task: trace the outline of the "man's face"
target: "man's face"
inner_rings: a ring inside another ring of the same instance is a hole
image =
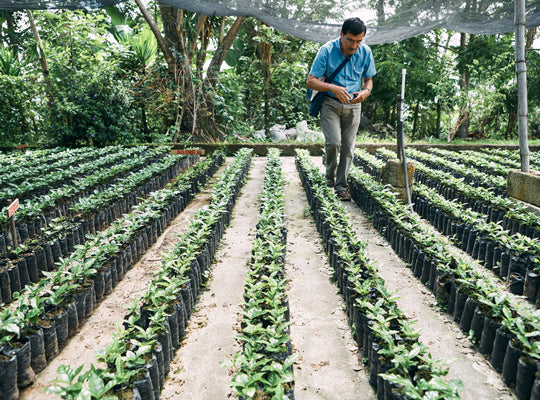
[[[352,35],[350,32],[344,35],[341,30],[340,35],[341,48],[345,56],[354,54],[359,47],[364,37],[365,33],[357,34],[359,35]]]

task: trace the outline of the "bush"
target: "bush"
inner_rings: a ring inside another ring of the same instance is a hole
[[[37,97],[37,92],[36,85],[25,77],[19,76],[0,75],[0,145],[15,145],[25,143],[32,144],[36,137],[35,124],[36,115],[34,102]]]
[[[113,72],[107,70],[91,71],[74,71],[63,68],[54,72],[52,100],[50,100],[48,134],[52,145],[59,146],[100,146],[135,143],[136,139],[133,134],[133,122],[136,118],[135,111],[132,106],[133,98],[124,81],[116,77]]]

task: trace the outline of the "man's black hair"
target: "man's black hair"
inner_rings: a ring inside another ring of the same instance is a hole
[[[350,33],[354,36],[356,36],[362,33],[366,34],[366,27],[364,23],[360,18],[356,17],[352,17],[345,20],[341,28],[343,35]]]

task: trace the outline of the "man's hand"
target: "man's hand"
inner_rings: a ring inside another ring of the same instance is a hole
[[[342,86],[332,85],[331,91],[334,95],[340,102],[345,104],[353,102],[352,101],[352,96],[347,92],[347,88]]]
[[[360,103],[364,101],[369,97],[370,93],[368,90],[364,89],[363,90],[356,92],[353,93],[353,98],[350,102],[351,104],[355,104]]]

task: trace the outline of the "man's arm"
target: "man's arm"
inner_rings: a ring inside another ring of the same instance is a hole
[[[367,89],[369,92],[370,94],[373,89],[373,81],[371,77],[369,78],[365,78],[364,81],[364,85],[363,87],[365,91]]]
[[[364,78],[364,84],[363,89],[358,92],[355,92],[356,97],[352,99],[346,88],[341,86],[336,85],[329,83],[327,83],[312,75],[308,75],[306,83],[307,88],[319,91],[328,91],[332,92],[337,99],[342,103],[350,103],[354,104],[362,102],[369,97],[373,88],[373,83],[372,78]]]
[[[364,78],[364,80],[363,89],[358,92],[353,93],[357,96],[350,102],[354,104],[362,102],[366,100],[370,95],[373,88],[373,81],[371,77],[369,78]]]
[[[331,83],[327,83],[314,76],[310,74],[307,79],[306,84],[307,88],[323,92],[329,92],[333,93],[338,100],[343,103],[349,103],[351,99],[350,95],[347,91],[346,87],[339,86]]]

